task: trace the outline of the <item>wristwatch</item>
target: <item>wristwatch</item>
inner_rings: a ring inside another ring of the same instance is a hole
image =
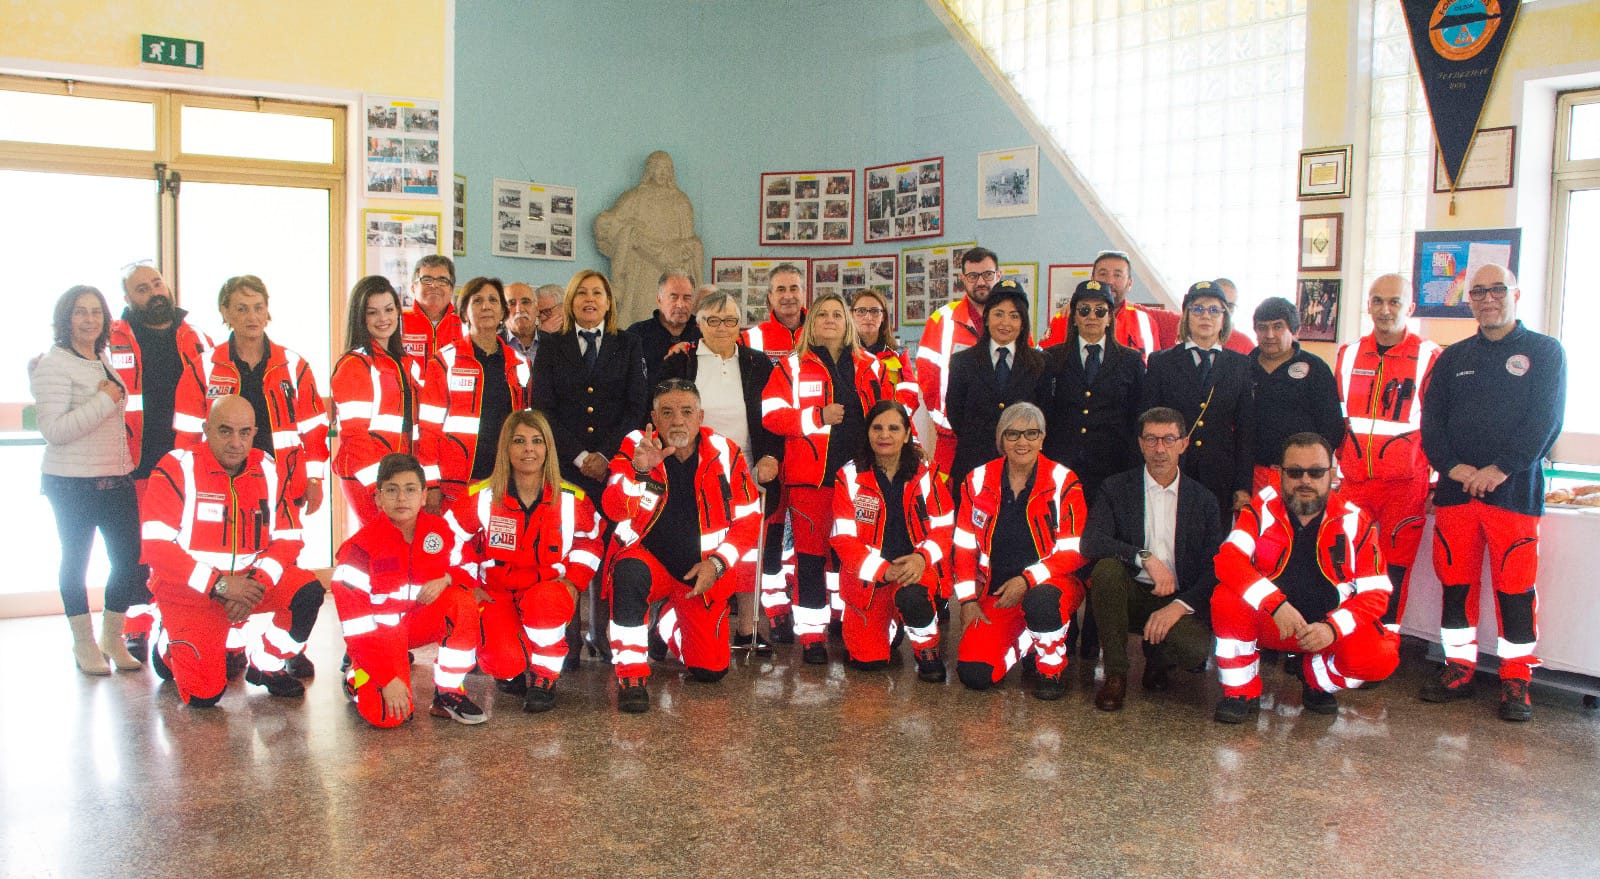
[[[708,561],[715,567],[718,578],[722,577],[727,572],[727,566],[720,556],[714,554],[708,557]]]
[[[227,594],[227,583],[226,579],[219,575],[219,576],[211,591],[213,597],[220,598],[225,598]]]

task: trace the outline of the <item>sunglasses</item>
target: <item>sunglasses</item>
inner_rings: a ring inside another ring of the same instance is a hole
[[[1308,476],[1314,480],[1322,478],[1328,474],[1331,468],[1327,467],[1313,467],[1307,468],[1286,466],[1281,468],[1282,472],[1292,480],[1299,480]]]
[[[1109,313],[1109,309],[1104,306],[1098,306],[1094,307],[1088,306],[1079,306],[1076,310],[1076,314],[1080,317],[1089,317],[1091,314],[1096,317],[1106,317]]]

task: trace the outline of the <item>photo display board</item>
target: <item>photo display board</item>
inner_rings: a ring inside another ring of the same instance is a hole
[[[1049,322],[1054,315],[1066,309],[1078,284],[1092,277],[1093,264],[1052,264],[1048,267],[1047,284],[1047,298],[1040,309],[1034,314],[1035,339],[1042,339],[1048,331]]]
[[[899,305],[899,322],[902,327],[923,325],[934,311],[965,293],[960,273],[961,258],[970,249],[976,246],[976,241],[963,243],[907,248],[901,251],[901,297]]]
[[[500,178],[494,178],[491,232],[493,245],[491,251],[495,256],[573,261],[576,224],[576,187]]]
[[[440,183],[440,102],[370,95],[365,98],[365,194],[369,196],[406,198],[438,195]]]
[[[810,261],[804,258],[713,258],[712,263],[712,280],[718,289],[734,297],[739,304],[741,315],[741,326],[745,328],[761,323],[768,317],[767,294],[771,270],[777,266],[787,263],[798,267],[806,278],[811,278]],[[808,289],[807,306],[810,302],[810,293]]]
[[[880,293],[888,303],[888,313],[885,318],[891,331],[896,327],[899,255],[893,253],[876,255],[812,258],[810,262],[811,269],[809,295],[813,300],[817,295],[828,292],[840,293],[848,304],[859,290],[870,288]]]
[[[774,172],[761,174],[760,231],[759,241],[763,245],[839,246],[851,244],[854,238],[855,170],[828,170],[824,171]]]
[[[369,209],[363,212],[364,241],[363,274],[381,275],[389,280],[404,301],[402,305],[410,305],[412,267],[422,256],[441,253],[440,238],[441,216],[436,212],[395,212]]]
[[[943,234],[944,201],[943,156],[928,159],[871,167],[865,170],[865,194],[867,229],[864,239],[866,243],[939,236]]]

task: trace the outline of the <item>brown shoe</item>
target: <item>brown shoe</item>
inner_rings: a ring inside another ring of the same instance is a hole
[[[1094,704],[1097,709],[1104,711],[1117,711],[1122,709],[1125,700],[1127,681],[1125,675],[1108,675],[1094,697]]]

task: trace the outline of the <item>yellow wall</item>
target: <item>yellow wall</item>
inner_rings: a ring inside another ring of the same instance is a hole
[[[141,33],[204,40],[206,70],[183,74],[200,83],[215,77],[445,99],[446,0],[363,0],[120,0],[111,3],[88,0],[0,0],[0,21],[6,22],[0,56],[52,63],[126,68],[132,71],[175,70],[142,66],[137,62]]]

